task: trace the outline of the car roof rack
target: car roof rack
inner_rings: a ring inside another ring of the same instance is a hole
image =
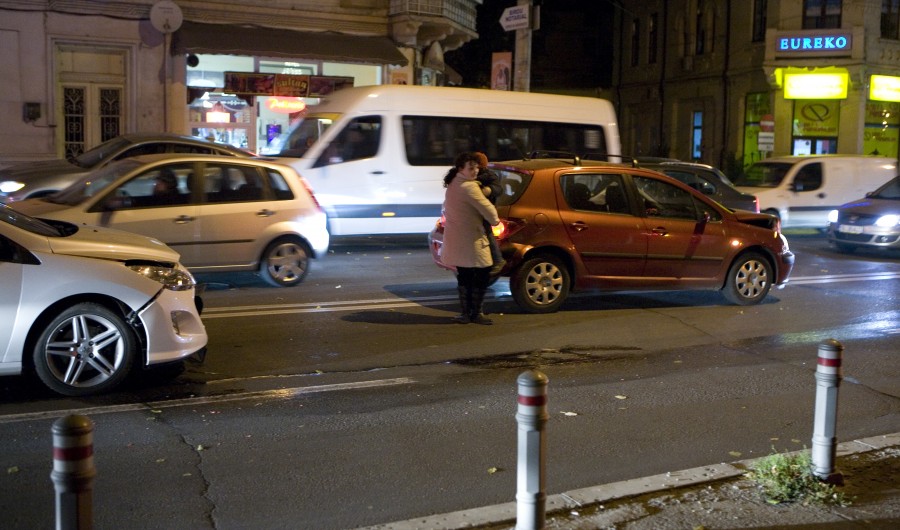
[[[587,153],[582,156],[583,159],[596,160],[602,160],[607,162],[616,163],[628,164],[632,167],[638,167],[638,160],[632,157],[620,154],[596,153]]]
[[[572,165],[581,165],[583,160],[598,160],[613,163],[627,163],[633,167],[637,167],[637,161],[633,158],[629,156],[617,154],[599,153],[587,153],[581,155],[568,151],[535,150],[530,152],[527,159],[536,159],[553,158],[566,161],[572,161]]]

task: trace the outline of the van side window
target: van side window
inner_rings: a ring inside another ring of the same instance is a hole
[[[380,145],[381,133],[381,116],[367,116],[353,119],[345,126],[323,151],[313,167],[317,167],[374,157],[377,153]]]
[[[450,166],[458,153],[466,151],[482,151],[493,161],[519,159],[535,151],[553,151],[582,156],[589,153],[606,153],[606,139],[602,126],[595,124],[577,124],[462,117],[458,118],[426,116],[407,116],[402,117],[407,162],[413,166]]]
[[[792,186],[793,191],[799,192],[814,191],[822,186],[822,163],[811,163],[801,168],[798,172],[793,181]]]

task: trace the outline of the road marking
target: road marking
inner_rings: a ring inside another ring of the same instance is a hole
[[[425,306],[439,306],[458,302],[458,294],[421,297],[395,298],[286,304],[270,304],[249,306],[205,307],[202,316],[203,320],[240,317],[286,314],[355,311],[376,308],[383,309]],[[876,281],[900,278],[900,272],[885,272],[881,273],[869,273],[792,277],[786,286],[801,285],[824,284],[853,281]],[[510,295],[508,288],[498,290],[487,296],[486,300],[494,300]],[[580,294],[572,297],[587,296],[594,296],[591,294]],[[618,292],[640,292],[624,290]]]
[[[787,285],[801,284],[802,285],[811,284],[832,283],[850,281],[872,281],[893,279],[900,278],[900,272],[885,272],[881,273],[865,273],[837,275],[828,275],[801,277],[791,277]]]
[[[415,379],[407,378],[394,378],[389,379],[314,386],[277,389],[262,391],[246,392],[224,395],[195,397],[162,401],[93,407],[6,415],[0,416],[0,424],[57,418],[72,414],[91,415],[140,411],[151,411],[179,407],[222,403],[246,400],[262,400],[289,399],[308,394],[336,391],[352,390],[402,385],[415,383]]]

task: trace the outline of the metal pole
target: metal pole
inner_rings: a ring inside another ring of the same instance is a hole
[[[518,386],[518,403],[516,417],[518,428],[517,511],[517,521],[516,530],[539,530],[544,528],[546,499],[544,475],[545,440],[543,434],[544,425],[549,417],[546,409],[548,377],[535,369],[520,374],[517,380]]]
[[[93,443],[92,438],[93,424],[88,417],[80,415],[69,415],[54,422],[52,427],[53,441],[53,469],[51,476],[56,492],[56,530],[88,530],[92,528],[92,483],[96,474],[93,458]]]
[[[814,430],[812,440],[812,467],[813,474],[822,480],[833,483],[841,483],[841,475],[834,472],[834,467],[836,448],[836,423],[838,388],[842,378],[842,372],[841,368],[843,347],[837,340],[829,339],[819,344],[817,366],[815,377],[817,384],[814,425]]]

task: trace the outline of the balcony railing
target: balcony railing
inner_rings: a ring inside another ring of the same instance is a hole
[[[389,15],[405,15],[439,17],[445,18],[473,31],[476,29],[476,4],[479,0],[390,0]]]

